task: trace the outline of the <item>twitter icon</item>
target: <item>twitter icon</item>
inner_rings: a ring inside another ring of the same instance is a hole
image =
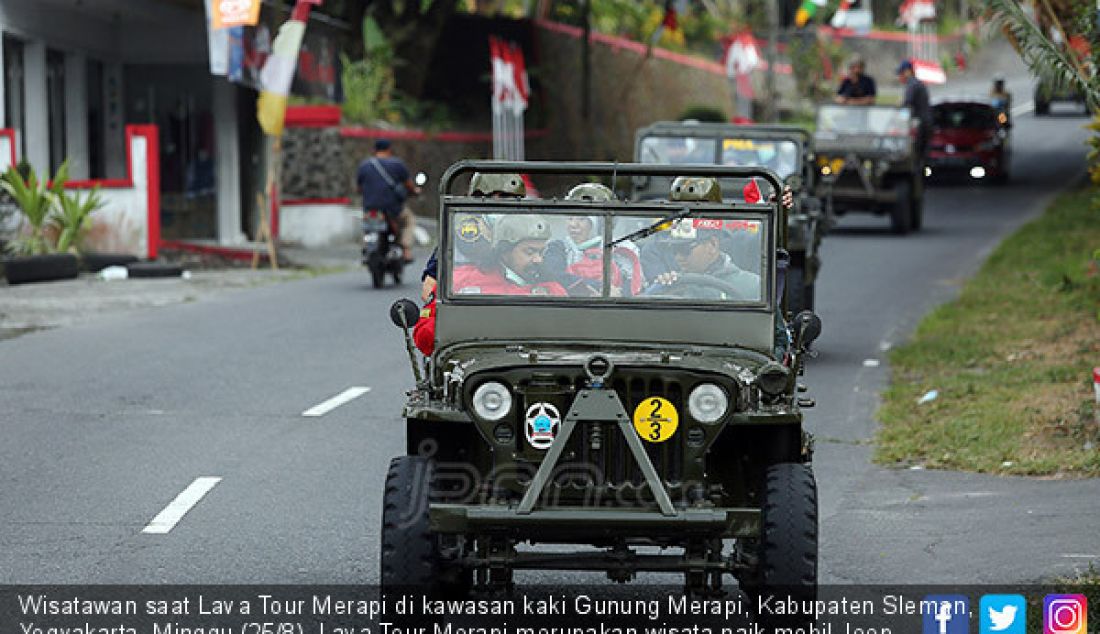
[[[1010,594],[1003,595],[983,595],[980,602],[979,634],[1026,634],[1026,600],[1022,595]]]

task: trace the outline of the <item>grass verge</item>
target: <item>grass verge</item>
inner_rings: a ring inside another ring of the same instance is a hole
[[[955,300],[932,311],[918,327],[911,342],[891,352],[892,383],[883,396],[875,459],[879,463],[1004,474],[1055,476],[1100,476],[1100,413],[1095,405],[1091,371],[1100,361],[1100,190],[1088,187],[1061,195],[1043,216],[1027,224],[1001,244]],[[937,399],[917,404],[931,390],[938,391]]]

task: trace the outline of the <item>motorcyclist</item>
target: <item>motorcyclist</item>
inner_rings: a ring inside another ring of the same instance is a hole
[[[470,218],[455,218],[456,244],[460,254],[468,261],[477,261],[488,254],[492,236],[491,220],[484,215],[476,216],[470,214]],[[468,190],[468,196],[499,198],[524,198],[527,192],[522,176],[517,174],[499,173],[478,173],[472,176]],[[436,288],[438,276],[438,257],[437,250],[433,250],[422,274],[422,290],[421,297],[424,302],[430,302]]]

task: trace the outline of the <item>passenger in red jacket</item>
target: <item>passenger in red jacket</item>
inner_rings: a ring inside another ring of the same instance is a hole
[[[567,296],[567,291],[558,281],[540,281],[543,257],[551,232],[547,220],[539,215],[519,214],[501,217],[494,226],[492,244],[493,259],[491,265],[461,264],[452,271],[451,284],[452,292],[459,295],[515,296]],[[434,351],[435,335],[435,298],[424,307],[413,333],[414,343],[423,354],[429,355]]]

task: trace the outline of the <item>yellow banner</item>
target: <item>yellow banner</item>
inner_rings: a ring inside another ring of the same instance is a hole
[[[211,16],[212,28],[216,30],[226,28],[240,26],[255,26],[259,18],[261,0],[211,0]]]

